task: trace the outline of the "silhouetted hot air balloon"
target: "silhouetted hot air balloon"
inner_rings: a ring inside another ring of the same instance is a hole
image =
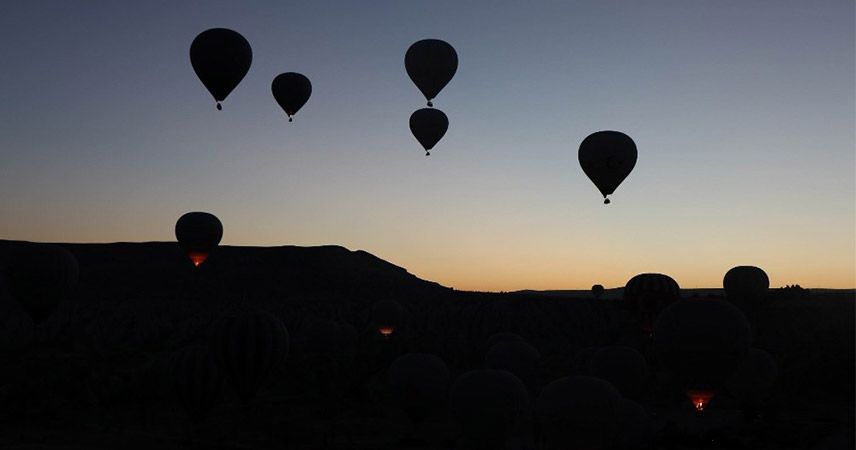
[[[654,437],[655,431],[654,421],[648,412],[640,404],[628,399],[622,399],[618,412],[616,433],[614,436],[614,443],[612,448],[619,450],[629,450],[634,449],[647,448]]]
[[[306,103],[311,96],[312,88],[310,80],[305,76],[299,73],[290,72],[280,74],[274,78],[271,87],[273,95],[277,102],[289,117],[289,122],[292,122],[292,118]]]
[[[169,359],[169,369],[171,376],[173,394],[177,397],[178,402],[188,415],[194,418],[202,417],[218,402],[222,393],[223,380],[220,371],[206,346],[196,345],[179,350]]]
[[[419,422],[426,418],[435,410],[445,405],[450,374],[447,366],[444,361],[435,355],[424,353],[408,353],[397,358],[391,365],[388,372],[388,381],[394,397],[399,405],[414,422]]]
[[[391,300],[381,300],[374,304],[372,312],[372,323],[377,332],[385,338],[391,337],[401,326],[404,320],[405,310],[398,302]]]
[[[489,369],[505,370],[517,376],[530,390],[534,392],[538,385],[539,363],[541,356],[539,351],[531,345],[524,341],[506,340],[508,341],[499,342],[491,347],[485,355],[485,367]]]
[[[596,284],[592,286],[591,291],[593,295],[597,300],[601,297],[605,290],[603,286],[599,284]]]
[[[513,341],[522,342],[526,342],[524,338],[517,333],[509,332],[498,332],[489,336],[485,343],[483,348],[486,354],[486,352],[495,345],[501,342]]]
[[[215,324],[210,347],[218,366],[223,372],[227,381],[238,395],[242,402],[246,404],[255,396],[256,392],[268,382],[288,355],[289,343],[289,334],[285,326],[278,318],[264,311],[251,309],[238,312],[224,317]]]
[[[760,407],[764,401],[770,396],[778,374],[778,366],[773,356],[764,350],[754,347],[749,349],[744,359],[729,379],[726,386],[729,392],[741,401],[744,407],[751,410]]]
[[[659,312],[669,305],[680,300],[680,288],[677,282],[667,275],[656,273],[643,273],[632,277],[625,286],[623,296],[625,306],[636,315],[644,332],[650,334],[653,328],[654,320]]]
[[[653,339],[655,353],[659,363],[674,374],[696,409],[702,411],[743,360],[748,351],[752,338],[749,323],[741,311],[726,301],[715,299],[690,299],[678,301],[662,311],[656,322]]]
[[[78,281],[79,271],[77,259],[67,250],[57,245],[41,244],[22,244],[11,251],[5,271],[7,292],[29,316],[34,324],[38,324],[48,319],[58,306],[70,293]]]
[[[637,147],[631,138],[625,134],[617,131],[599,131],[588,136],[581,143],[578,154],[579,162],[583,170],[604,196],[604,204],[611,203],[608,198],[630,173],[634,167],[637,159]]]
[[[430,108],[424,108],[416,111],[410,116],[410,128],[413,134],[426,151],[426,156],[430,155],[430,151],[446,133],[449,124],[447,116],[441,110]]]
[[[175,232],[177,240],[195,266],[199,266],[206,260],[209,255],[217,246],[222,238],[223,232],[223,228],[221,223],[217,217],[212,214],[204,212],[189,212],[180,217],[175,226]]]
[[[586,376],[571,376],[558,379],[544,387],[536,402],[535,414],[541,429],[541,441],[537,448],[547,450],[603,448],[610,444],[616,431],[618,418],[623,399],[619,392],[608,382],[597,378]]]
[[[434,39],[426,39],[418,41],[410,46],[405,55],[405,68],[410,78],[423,94],[428,102],[426,106],[433,107],[432,101],[453,77],[458,67],[458,57],[454,48],[445,41]]]
[[[641,393],[647,378],[648,370],[646,361],[643,355],[634,348],[626,346],[611,346],[602,348],[595,353],[589,362],[589,374],[610,382],[624,397],[635,398]]]
[[[752,266],[738,266],[730,269],[725,275],[723,281],[723,287],[726,293],[728,300],[743,310],[749,317],[752,321],[756,319],[757,308],[759,307],[765,296],[770,284],[768,276],[762,269]]]
[[[529,406],[529,397],[525,386],[515,375],[503,370],[472,370],[461,375],[457,378],[450,389],[450,408],[455,421],[459,424],[464,440],[462,448],[504,448],[503,442],[509,437],[510,432]]]
[[[222,109],[221,103],[232,92],[248,72],[252,61],[252,50],[250,45],[244,37],[233,30],[222,28],[213,28],[200,33],[192,42],[190,50],[191,63],[196,74],[217,102],[217,110]]]

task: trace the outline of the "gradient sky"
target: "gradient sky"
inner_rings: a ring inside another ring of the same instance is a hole
[[[670,273],[682,287],[720,287],[723,274],[733,265],[754,264],[766,269],[773,286],[856,287],[856,87],[853,1],[722,0],[530,2],[394,1],[211,2],[60,1],[2,2],[0,14],[0,238],[58,242],[173,241],[175,220],[187,210],[214,212],[225,225],[223,245],[337,245],[369,251],[422,277],[462,290],[584,289],[595,283],[619,287],[638,272]],[[455,77],[434,102],[451,119],[448,133],[427,158],[408,129],[408,116],[426,103],[403,69],[404,54],[410,44],[422,38],[442,38],[456,47],[461,64]],[[254,49],[253,66],[220,112],[192,70],[187,52],[196,34],[214,26],[242,32]],[[606,206],[576,161],[579,143],[592,131],[618,129],[633,137],[640,152],[637,165]],[[302,72],[313,82],[313,96],[290,125],[269,92],[272,78],[284,71]]]

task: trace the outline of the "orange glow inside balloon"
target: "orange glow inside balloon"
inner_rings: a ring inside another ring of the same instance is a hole
[[[687,396],[690,400],[697,411],[703,411],[707,406],[711,400],[714,396],[714,393],[709,391],[703,391],[691,390],[687,392]]]
[[[382,326],[378,328],[378,332],[385,337],[389,337],[393,334],[394,330],[394,328],[390,326]]]
[[[194,252],[190,251],[192,252],[188,252],[188,256],[196,267],[200,266],[208,257],[208,252]]]

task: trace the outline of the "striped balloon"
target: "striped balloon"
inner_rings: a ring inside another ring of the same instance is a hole
[[[656,315],[668,305],[680,300],[680,288],[677,282],[667,275],[656,273],[643,273],[632,277],[624,287],[624,304],[639,317],[643,331],[650,333],[653,327],[653,322]]]
[[[203,416],[218,402],[222,393],[222,376],[208,348],[204,346],[196,345],[179,350],[170,358],[169,367],[171,386],[174,394],[179,403],[189,416],[196,418]]]
[[[249,402],[255,395],[272,377],[277,369],[287,357],[289,344],[289,334],[284,324],[276,317],[266,312],[258,310],[246,310],[223,318],[215,324],[211,345],[211,349],[215,360],[224,373],[225,378],[244,403]]]

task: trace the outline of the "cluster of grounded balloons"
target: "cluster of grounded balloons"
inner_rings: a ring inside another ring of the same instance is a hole
[[[458,69],[458,56],[454,48],[447,42],[437,39],[425,39],[416,42],[409,47],[405,55],[405,67],[408,75],[427,100],[427,108],[418,109],[410,116],[409,125],[412,133],[428,154],[447,132],[449,125],[448,117],[441,110],[434,108],[432,101],[451,80]],[[191,44],[190,57],[194,71],[217,102],[217,109],[222,109],[221,103],[231,93],[248,72],[252,61],[252,49],[247,40],[240,34],[230,29],[214,28],[200,33]],[[636,145],[630,137],[618,131],[599,131],[588,136],[581,143],[578,154],[579,162],[583,170],[604,196],[604,204],[610,204],[609,197],[633,169],[637,158]],[[294,115],[307,103],[312,91],[312,84],[306,76],[292,71],[275,76],[271,87],[274,98],[292,122]]]

